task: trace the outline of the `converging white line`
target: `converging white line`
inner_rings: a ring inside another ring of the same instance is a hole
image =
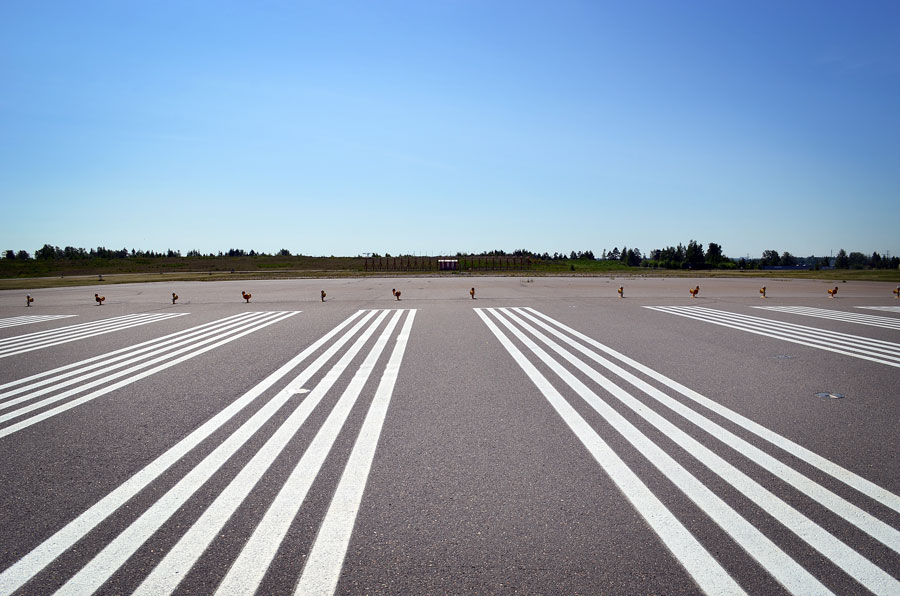
[[[528,312],[554,325],[565,332],[674,390],[685,397],[774,445],[802,461],[822,471],[879,503],[900,513],[900,497],[887,490],[767,428],[666,376],[634,360],[578,331],[555,320],[532,308],[525,308]]]
[[[758,317],[750,317],[713,309],[700,309],[700,307],[667,307],[649,306],[645,308],[719,325],[789,342],[900,368],[900,344],[844,334],[830,333],[812,328],[805,328],[811,331],[798,331],[784,330],[789,327],[803,327],[781,323]]]
[[[246,327],[238,333],[222,339],[218,336],[204,340],[195,345],[180,349],[170,354],[154,359],[137,367],[109,376],[116,379],[126,374],[185,352],[190,352],[129,377],[53,408],[41,412],[14,424],[0,428],[0,438],[4,437],[111,392],[139,380],[216,348],[292,316],[300,311],[291,312],[275,313],[275,316],[255,325]],[[10,412],[0,417],[2,421],[17,417],[63,399],[82,389],[78,388]],[[213,341],[216,342],[198,349],[196,347]],[[86,385],[93,386],[97,383],[90,383]]]
[[[211,543],[215,537],[306,421],[309,416],[387,316],[385,309],[374,321],[252,458],[145,579],[134,593],[138,596],[157,596],[173,592]],[[238,567],[260,580],[285,534],[295,511],[299,508],[360,392],[397,321],[399,310],[393,317],[306,451],[242,551],[242,555],[232,567],[230,574]],[[241,565],[242,556],[249,552],[250,565]],[[271,552],[271,557],[261,556],[260,551]],[[245,576],[243,581],[253,581]],[[243,589],[242,594],[251,593]]]
[[[808,307],[794,306],[756,306],[752,308],[766,310],[834,320],[890,329],[900,329],[900,319],[881,316]]]
[[[744,590],[665,506],[594,430],[481,309],[474,309],[477,314],[541,392],[627,499],[703,591],[709,594],[745,594]]]
[[[159,349],[168,345],[170,349],[184,344],[186,340],[208,337],[210,334],[224,331],[260,318],[267,313],[254,313],[250,316],[231,317],[205,324],[133,346],[107,353],[66,366],[4,384],[0,389],[20,385],[17,389],[13,389],[0,393],[0,401],[30,391],[28,399],[33,398],[88,379],[140,360],[136,355],[145,354],[143,358],[163,352]],[[0,409],[11,406],[11,402],[5,402]],[[57,383],[49,388],[39,389],[53,383]],[[54,377],[44,378],[54,373]],[[81,375],[74,379],[70,378],[76,375]]]
[[[128,354],[141,352],[135,349],[156,344],[163,345],[171,338],[187,337],[201,330],[221,325],[256,314],[257,313],[241,313],[194,327],[140,343],[70,364],[13,381],[0,384],[0,390],[36,380],[48,376],[55,375],[60,379],[78,372],[71,372],[66,375],[60,374],[65,371],[81,367],[83,371],[98,366],[102,366],[102,363],[86,367],[90,363],[104,360],[111,362],[127,357]],[[53,381],[51,380],[33,386],[39,386]],[[126,356],[117,356],[124,353]],[[110,358],[114,356],[118,358]]]
[[[640,390],[658,402],[687,419],[739,453],[845,519],[900,554],[900,532],[837,495],[714,422],[684,405],[632,374],[575,341],[523,309],[512,309],[575,349]],[[657,374],[653,377],[677,391],[672,381]],[[676,441],[683,446],[694,439]],[[682,431],[676,429],[672,431],[680,436]],[[896,500],[900,498],[882,490]],[[589,377],[595,372],[589,369]],[[695,453],[692,447],[688,452]]]
[[[0,574],[0,596],[10,596],[93,530],[200,444],[253,402],[280,380],[354,322],[363,313],[359,310],[316,341],[225,408],[91,507]],[[273,415],[291,395],[283,391],[265,405],[234,434],[244,433],[233,441],[235,450]],[[326,352],[300,375],[309,379],[332,355]],[[332,347],[335,351],[353,335],[362,324],[362,321]]]
[[[296,596],[316,595],[331,596],[335,592],[380,436],[411,330],[416,311],[412,310],[404,323],[378,387],[375,396],[318,534],[309,554],[302,574],[295,591]]]
[[[4,328],[42,322],[66,318],[74,317],[78,315],[35,315],[33,316],[24,316],[0,319],[0,328]]]
[[[500,310],[527,331],[652,425],[790,530],[824,555],[856,580],[875,593],[887,594],[900,591],[900,582],[854,550],[676,426],[649,408],[559,345],[505,309]],[[617,412],[521,332],[509,325],[511,330],[570,386],[635,446],[644,451],[632,438],[636,439],[649,450],[645,454],[651,462],[658,466],[652,455],[660,456],[664,453]],[[803,584],[813,577],[797,577],[799,565],[782,552],[773,544],[766,546],[767,540],[755,541],[740,527],[747,522],[735,525],[735,518],[723,517],[732,526],[722,526],[730,534],[780,582],[793,592],[808,594],[811,587]],[[884,523],[874,528],[896,550],[900,549],[900,535]],[[718,507],[714,500],[694,501],[721,526],[723,518],[709,511]],[[681,484],[672,477],[683,491],[693,483]],[[870,526],[879,520],[869,516],[868,522]],[[660,468],[668,477],[671,472]],[[685,491],[693,501],[692,492]],[[674,471],[678,468],[673,466],[667,469]]]
[[[110,319],[95,323],[90,323],[74,328],[64,328],[58,333],[46,337],[20,336],[0,341],[0,359],[32,351],[122,330],[186,315],[187,313],[164,313],[149,315],[130,315],[114,319]]]
[[[198,339],[213,337],[218,338],[224,337],[235,330],[249,327],[250,323],[277,316],[272,313],[262,313],[260,316],[233,321],[226,325],[207,329],[198,334],[190,334],[192,338],[184,337],[147,348],[136,350],[131,353],[108,359],[104,362],[96,363],[77,370],[15,389],[0,394],[0,400],[8,400],[0,403],[0,411],[21,403],[73,385],[79,385],[74,390],[62,395],[60,399],[86,390],[139,369],[140,365],[116,374],[109,374],[114,370],[163,353],[169,350],[191,344]],[[83,383],[88,379],[104,374],[110,375],[93,382]],[[165,358],[158,358],[152,361],[146,362],[142,366],[148,366]],[[84,373],[77,377],[69,378],[78,373]],[[203,343],[196,343],[192,345],[199,347]],[[6,399],[17,395],[21,396],[13,399]],[[170,347],[159,348],[162,344]],[[143,352],[143,356],[133,356]],[[57,381],[55,385],[45,386]],[[105,368],[96,370],[105,364]],[[20,395],[30,390],[26,395]],[[0,421],[5,420],[0,416]]]

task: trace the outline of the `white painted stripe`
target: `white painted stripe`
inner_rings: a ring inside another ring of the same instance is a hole
[[[855,308],[874,310],[889,312],[893,312],[900,313],[900,306],[856,306]]]
[[[627,499],[697,584],[702,591],[708,594],[745,594],[743,590],[710,554],[591,427],[481,309],[474,310],[545,397]]]
[[[83,323],[61,327],[0,339],[0,348],[37,339],[37,340],[52,337],[93,330],[99,327],[104,327],[148,316],[144,313],[132,313],[132,314],[104,319],[100,319]]]
[[[92,333],[82,332],[65,336],[62,336],[24,343],[14,346],[10,346],[0,350],[0,358],[12,356],[33,351],[101,335],[168,319],[170,316],[159,315],[152,317],[147,317],[119,323],[101,328],[96,328]]]
[[[0,393],[0,400],[40,388],[53,383],[59,383],[65,379],[107,366],[109,371],[122,365],[108,366],[131,357],[193,338],[203,337],[211,332],[228,329],[247,321],[257,319],[266,313],[254,313],[248,317],[242,316],[238,318],[230,317],[174,333],[166,336],[95,357],[43,373],[8,383],[4,384],[0,389],[21,384],[20,387]],[[58,373],[54,376],[47,378],[51,373]],[[90,377],[101,373],[95,371]],[[67,384],[59,384],[54,387],[61,387]],[[35,380],[26,385],[29,380]],[[88,377],[78,377],[82,379]]]
[[[524,344],[646,458],[768,572],[789,591],[796,594],[830,594],[829,590],[767,537],[616,411],[505,318],[490,310],[506,328]],[[593,370],[592,378],[622,401],[628,403],[626,393]],[[654,419],[652,410],[638,406],[635,410],[652,424],[661,424],[657,428],[678,429],[663,419]],[[736,469],[731,473],[716,468],[718,474],[739,489],[751,490],[737,479]],[[803,526],[804,533],[810,531],[814,525],[810,523]],[[698,444],[692,446],[691,454],[699,458],[704,456],[693,452]],[[765,495],[755,494],[763,501]],[[545,337],[551,346],[557,345]],[[680,441],[688,435],[678,436]],[[701,460],[708,465],[714,462]]]
[[[76,399],[13,424],[0,429],[0,438],[4,437],[106,394],[165,369],[202,354],[294,315],[297,312],[288,312],[238,333],[159,365],[149,370],[144,371]],[[38,404],[31,404],[0,417],[0,420],[5,420],[9,417],[20,416],[27,407],[29,412]],[[153,362],[168,358],[177,353],[196,348],[196,345],[154,360]],[[44,406],[51,400],[56,401],[62,398],[58,395],[38,403]],[[208,343],[206,340],[199,343]]]
[[[706,408],[772,444],[804,462],[818,469],[887,507],[900,513],[900,497],[856,474],[749,419],[687,387],[571,328],[531,308],[525,308],[531,313],[555,325],[564,331],[670,388],[694,402]]]
[[[833,320],[855,323],[883,328],[896,329],[900,329],[900,320],[893,318],[881,316],[808,307],[792,306],[756,306],[752,308],[771,311],[788,313]]]
[[[248,421],[185,476],[134,522],[114,539],[83,568],[56,592],[57,596],[79,596],[93,593],[134,554],[141,545],[148,539],[253,435],[242,432],[251,429],[255,431],[258,427]],[[286,443],[308,416],[369,338],[385,315],[385,310],[375,322],[366,329],[360,337],[302,402],[250,462],[257,462],[261,452],[271,452],[277,444]]]
[[[702,312],[698,311],[698,315],[705,320],[726,326],[733,325],[739,328],[760,334],[771,333],[794,343],[808,342],[807,344],[822,349],[831,348],[836,346],[845,353],[849,352],[859,356],[871,356],[887,361],[900,362],[900,344],[858,336],[839,337],[840,334],[820,330],[816,333],[802,332],[781,329],[774,320],[752,317],[745,319],[725,314],[728,311],[716,311]]]
[[[124,325],[120,324],[110,328],[105,328],[85,335],[81,333],[80,335],[57,339],[48,343],[34,344],[27,347],[20,346],[14,351],[0,353],[0,358],[3,358],[58,345],[109,333],[135,327],[176,317],[183,316],[188,313],[166,313],[164,314],[137,320]]]
[[[613,373],[625,380],[668,408],[679,414],[769,472],[821,504],[892,549],[900,553],[900,531],[876,518],[746,441],[674,399],[625,370],[563,334],[537,318],[521,309],[512,309]]]
[[[687,318],[713,323],[718,325],[748,332],[767,337],[773,338],[823,350],[850,356],[861,359],[896,367],[900,367],[900,362],[893,362],[890,357],[881,355],[875,356],[870,356],[851,349],[841,349],[824,343],[820,341],[796,339],[774,330],[764,331],[734,322],[728,322],[677,310],[670,310],[665,307],[644,307],[650,309],[677,315]]]
[[[144,314],[134,314],[70,326],[8,338],[0,341],[0,350],[7,351],[21,347],[51,342],[72,337],[77,337],[94,332],[112,328],[138,321],[159,317],[160,313]]]
[[[814,341],[821,341],[836,342],[850,349],[854,346],[859,346],[869,350],[879,351],[887,353],[897,353],[900,344],[893,342],[801,325],[729,311],[715,309],[704,307],[687,307],[683,310],[697,312],[714,317],[722,318],[742,324],[763,327],[808,338]],[[665,307],[663,308],[679,310],[684,307]]]
[[[412,310],[406,320],[398,338],[367,415],[318,534],[309,554],[302,574],[295,591],[298,596],[325,595],[330,596],[335,592],[378,443],[408,340],[416,311]],[[223,581],[216,594],[249,594],[251,590],[229,589]],[[240,577],[233,566],[229,574]]]
[[[887,353],[893,350],[860,341],[865,338],[857,338],[857,341],[846,341],[836,337],[830,337],[823,331],[818,334],[782,329],[769,319],[745,320],[722,311],[705,312],[697,310],[681,310],[677,307],[645,307],[647,308],[715,324],[789,342],[879,362],[888,361],[898,358]]]
[[[44,337],[36,337],[37,334],[10,338],[8,342],[4,342],[0,349],[4,352],[27,347],[48,344],[73,338],[77,338],[99,332],[107,332],[142,321],[148,321],[163,320],[179,313],[150,313],[144,314],[131,315],[114,319],[109,319],[86,325],[82,328],[64,328],[50,332],[43,332]]]
[[[388,315],[385,309],[345,356],[305,399],[311,402],[306,408],[298,408],[283,424],[206,510],[138,588],[134,594],[138,596],[154,596],[172,593],[251,491],[300,429],[309,414]],[[255,550],[253,546],[260,536],[266,548],[276,551],[287,528],[282,533],[278,527],[266,526],[276,508],[298,510],[306,494],[290,494],[286,503],[283,496],[300,477],[307,487],[312,484],[348,416],[397,322],[401,311],[395,313],[321,427],[249,540],[229,574],[233,573],[248,550]],[[247,572],[254,575],[258,572],[260,582],[270,559],[258,555],[252,556]],[[287,520],[287,526],[293,518],[292,514]],[[246,590],[240,593],[252,593]]]
[[[88,382],[81,382],[95,375],[89,374],[75,380],[81,383],[76,387],[40,401],[30,404],[0,415],[0,424],[17,417],[101,385],[174,357],[225,337],[230,334],[238,332],[249,327],[254,323],[280,316],[280,313],[268,313],[267,317],[261,317],[253,322],[243,321],[236,328],[222,332],[213,332],[213,336],[195,343],[183,342],[181,349],[163,355],[123,370],[114,373],[108,372],[107,376]],[[56,387],[50,387],[13,399],[8,400],[0,404],[0,410],[4,410],[52,391]],[[63,382],[63,385],[72,385],[73,381]],[[140,361],[141,357],[133,360]]]
[[[761,326],[787,333],[793,333],[808,336],[812,338],[826,339],[832,341],[840,340],[849,343],[855,343],[868,346],[873,345],[880,345],[890,348],[896,347],[896,343],[829,330],[797,324],[779,320],[754,316],[736,312],[696,306],[645,306],[644,308],[666,312],[679,312],[697,315],[704,315],[726,317],[732,321],[749,325]]]
[[[0,574],[0,596],[9,596],[29,581],[64,552],[70,548],[198,445],[219,429],[281,379],[337,335],[361,315],[363,311],[358,311],[271,374],[239,398],[157,458],[90,508]],[[291,396],[283,391],[266,404],[236,431],[250,437]],[[345,343],[352,337],[363,323],[364,319],[337,341],[321,356],[299,375],[308,379]]]
[[[100,375],[107,374],[117,369],[189,344],[202,345],[198,340],[212,336],[223,337],[233,329],[243,326],[249,326],[250,322],[278,315],[264,312],[254,317],[245,318],[184,335],[178,338],[162,342],[87,366],[79,370],[74,370],[62,375],[6,392],[0,394],[0,401],[30,391],[26,395],[0,403],[0,410],[6,409],[19,403],[33,399]],[[107,377],[91,384],[80,385],[77,390],[69,395],[80,392],[117,377]],[[79,377],[69,378],[79,373]],[[46,387],[53,382],[57,384]]]
[[[70,332],[54,334],[46,337],[37,337],[19,336],[18,341],[6,343],[0,347],[0,352],[4,353],[31,348],[37,348],[64,343],[85,337],[107,333],[141,323],[153,322],[166,319],[180,313],[155,313],[144,315],[136,315],[110,321],[105,321],[89,328],[74,330]]]
[[[794,338],[799,338],[824,345],[831,345],[836,344],[848,350],[852,350],[879,355],[887,354],[891,356],[900,354],[900,344],[892,342],[788,323],[772,319],[753,316],[733,312],[701,307],[646,307],[654,309],[663,309],[669,312],[685,312],[754,329],[760,329]]]
[[[505,314],[608,392],[672,440],[689,454],[731,485],[775,519],[821,553],[861,584],[875,593],[887,594],[900,593],[900,582],[854,550],[676,426],[639,401],[549,338],[505,309],[499,309]],[[612,425],[618,429],[625,419],[603,401],[592,391],[548,356],[552,364],[548,363],[555,371]],[[896,550],[898,543],[898,533],[885,523],[874,527],[875,518],[871,518],[869,526],[892,542],[891,546]],[[788,572],[791,579],[794,573],[784,566],[784,558],[797,565],[782,552],[782,560],[777,562],[773,575],[791,590],[802,585],[790,586],[776,572]],[[767,568],[771,564],[759,559],[752,550],[747,550]]]
[[[0,328],[4,328],[29,324],[37,323],[65,318],[74,317],[78,315],[36,315],[32,316],[15,317],[4,319],[0,319]]]
[[[241,319],[257,313],[241,313],[194,327],[140,343],[70,364],[13,381],[0,384],[0,390],[29,382],[52,375],[59,375],[64,371],[85,366],[90,363],[106,359],[121,354],[130,353],[135,349],[156,344],[161,341],[179,337],[207,328],[223,324],[227,322]],[[68,374],[77,374],[76,371]]]
[[[18,317],[13,317],[4,319],[0,319],[0,328],[15,326],[39,322],[43,320],[54,320],[50,317],[42,318],[39,316],[22,316]]]

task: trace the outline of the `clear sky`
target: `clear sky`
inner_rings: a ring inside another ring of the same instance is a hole
[[[900,253],[900,1],[559,1],[422,0],[348,3],[343,1],[63,2],[6,0],[0,4],[0,249],[35,251],[45,243],[62,246],[216,251],[236,248],[337,256],[373,252],[432,254],[523,248],[544,252],[635,247],[645,251],[692,240],[721,243],[727,256],[758,256],[767,248],[802,256],[847,251]]]

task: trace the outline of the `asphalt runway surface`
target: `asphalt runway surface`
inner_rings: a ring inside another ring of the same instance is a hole
[[[842,282],[834,299],[824,281],[718,279],[454,277],[143,284],[35,290],[33,306],[25,308],[25,291],[0,292],[0,595],[11,594],[862,594],[900,594],[900,302],[883,283]]]

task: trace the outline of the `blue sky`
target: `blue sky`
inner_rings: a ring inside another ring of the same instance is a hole
[[[821,255],[840,249],[900,253],[900,2],[670,2],[509,2],[438,0],[401,2],[5,2],[0,5],[0,248],[33,251],[43,245],[215,251],[233,248],[342,255],[376,252],[429,254],[524,248],[542,252],[637,247],[644,251],[691,240],[720,243],[728,256],[758,256],[766,249]]]

